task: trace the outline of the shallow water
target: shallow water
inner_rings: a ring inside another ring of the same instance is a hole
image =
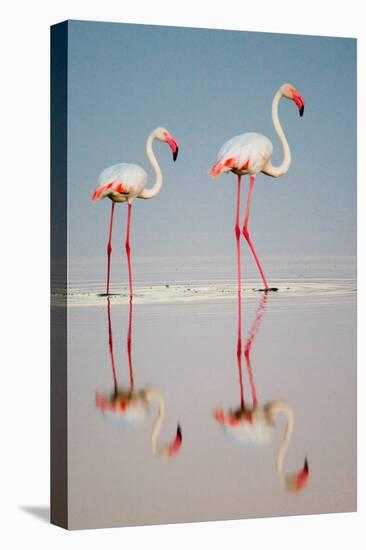
[[[137,258],[133,263],[134,292],[133,299],[135,304],[182,303],[208,301],[235,301],[237,297],[237,276],[235,270],[235,260],[231,258],[151,258],[141,259]],[[266,267],[271,275],[270,286],[278,289],[279,293],[295,297],[306,297],[310,295],[320,297],[347,296],[356,292],[354,261],[349,258],[266,258]],[[68,276],[68,288],[66,292],[55,284],[52,299],[53,305],[64,305],[66,295],[68,306],[105,306],[105,280],[106,258],[95,258],[87,260],[72,259]],[[111,301],[115,304],[129,304],[129,291],[124,258],[118,256],[112,259]],[[258,280],[256,271],[250,263],[245,268],[242,291],[247,299],[256,298],[258,291],[263,290],[263,284]]]
[[[243,295],[243,348],[251,336],[250,365],[242,358],[243,388],[240,384],[237,356],[237,316],[236,285],[229,271],[204,279],[204,273],[195,279],[192,271],[187,276],[149,277],[151,284],[141,279],[135,266],[136,284],[132,313],[121,287],[111,299],[108,313],[108,299],[96,295],[103,291],[103,279],[94,269],[91,279],[99,285],[96,289],[81,275],[72,274],[70,281],[68,394],[69,404],[69,519],[71,528],[102,527],[329,512],[352,511],[356,506],[356,284],[349,267],[327,276],[325,268],[317,278],[311,270],[301,277],[295,269],[282,279],[279,268],[272,281],[281,291],[267,295],[251,290],[260,288],[259,280],[245,281]],[[214,418],[214,409],[238,409],[243,396],[246,408],[251,409],[253,395],[261,406],[280,399],[285,401],[294,413],[295,423],[284,464],[285,473],[300,471],[307,456],[310,474],[305,487],[296,493],[288,492],[276,470],[276,459],[286,425],[285,415],[276,417],[272,438],[267,446],[238,444]],[[158,411],[157,403],[152,403],[145,420],[130,422],[115,422],[96,406],[96,394],[113,393],[114,383],[129,390],[133,376],[134,390],[155,388],[164,400],[165,414],[158,445],[173,441],[179,421],[183,437],[179,451],[167,460],[156,455],[152,451],[151,434]],[[129,319],[131,323],[130,357],[128,345]]]

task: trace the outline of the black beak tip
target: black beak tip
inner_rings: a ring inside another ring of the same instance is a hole
[[[304,106],[303,104],[299,110],[300,117],[302,117],[304,113]]]
[[[305,458],[304,467],[305,472],[308,473],[309,471],[308,461],[307,458]]]
[[[178,154],[178,150],[179,150],[177,146],[177,149],[174,151],[173,156],[173,161],[175,162],[177,158]]]
[[[181,441],[182,439],[182,432],[180,424],[178,422],[177,431],[177,436]]]

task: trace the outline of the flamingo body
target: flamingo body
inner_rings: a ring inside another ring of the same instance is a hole
[[[264,170],[268,162],[272,158],[273,146],[270,140],[262,134],[251,132],[236,136],[225,142],[219,151],[216,163],[210,172],[212,176],[217,176],[224,172],[231,171],[239,175],[247,174],[255,175]]]
[[[103,170],[99,177],[98,187],[91,198],[95,201],[100,200],[107,197],[114,202],[124,202],[136,198],[146,187],[148,177],[146,172],[140,165],[129,163],[120,163],[111,166]]]

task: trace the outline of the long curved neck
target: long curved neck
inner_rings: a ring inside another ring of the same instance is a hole
[[[280,90],[278,90],[274,97],[272,104],[272,119],[275,130],[282,145],[283,151],[283,159],[280,165],[276,167],[272,165],[271,161],[268,162],[263,172],[273,177],[278,177],[284,175],[288,170],[290,166],[291,162],[291,153],[290,148],[280,122],[278,112],[278,107],[282,94]]]
[[[274,417],[279,413],[283,413],[286,415],[287,421],[285,432],[278,453],[276,465],[277,472],[282,481],[286,482],[286,477],[284,473],[284,462],[294,427],[294,415],[292,410],[286,402],[282,401],[275,401],[268,406],[271,419],[274,420]]]
[[[163,179],[161,170],[154,153],[152,145],[155,138],[155,129],[149,136],[146,143],[146,153],[149,160],[152,166],[154,173],[155,177],[155,181],[154,186],[148,189],[145,189],[140,193],[139,198],[148,199],[152,198],[158,194],[162,186]]]
[[[162,426],[165,414],[165,407],[164,400],[158,392],[154,390],[149,390],[147,394],[147,400],[153,400],[157,401],[159,408],[157,417],[153,429],[151,439],[152,445],[152,449],[155,454],[161,454],[157,444],[158,437],[160,433]]]

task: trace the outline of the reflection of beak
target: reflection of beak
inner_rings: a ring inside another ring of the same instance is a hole
[[[309,468],[307,458],[305,458],[304,465],[303,469],[297,474],[291,475],[286,478],[286,485],[287,489],[291,492],[300,492],[304,488],[307,483],[309,476]]]
[[[173,155],[173,161],[176,161],[178,154],[179,148],[177,143],[171,134],[166,133],[165,136],[166,142],[170,147],[172,151]]]
[[[178,423],[177,429],[176,436],[173,442],[169,445],[168,450],[168,456],[171,457],[178,453],[181,447],[182,443],[182,433],[180,424]]]

